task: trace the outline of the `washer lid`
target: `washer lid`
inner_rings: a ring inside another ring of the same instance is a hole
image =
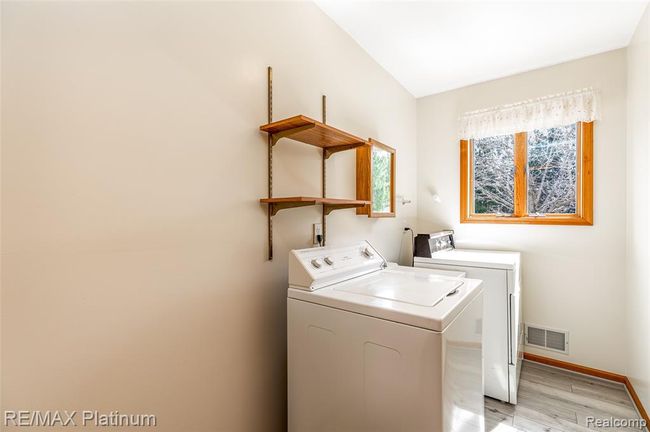
[[[519,266],[520,256],[520,252],[494,251],[463,249],[454,249],[431,253],[431,258],[425,257],[414,257],[415,263],[435,263],[439,264],[477,267],[514,270]]]
[[[424,273],[409,273],[397,271],[386,271],[371,275],[356,282],[334,286],[332,290],[351,293],[408,304],[431,307],[436,305],[450,293],[463,284],[461,279],[443,279],[434,274]]]
[[[437,275],[432,272],[411,271],[393,267],[312,291],[290,288],[287,295],[292,298],[352,312],[436,331],[443,331],[472,299],[481,292],[481,280],[453,278]]]

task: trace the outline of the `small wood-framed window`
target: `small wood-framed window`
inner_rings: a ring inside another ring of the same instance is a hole
[[[488,223],[578,225],[593,225],[593,122],[573,124],[512,134],[469,140],[460,140],[460,223]]]
[[[371,204],[357,209],[357,215],[366,215],[371,218],[388,217],[395,217],[395,182],[396,150],[393,148],[371,138],[368,146],[358,147],[356,151],[356,188],[358,200],[370,200]]]

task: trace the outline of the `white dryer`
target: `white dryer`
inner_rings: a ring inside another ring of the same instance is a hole
[[[514,252],[461,249],[456,249],[452,231],[442,231],[430,234],[418,234],[415,239],[414,260],[414,267],[466,272],[467,277],[483,280],[484,295],[484,318],[483,339],[485,395],[513,404],[517,404],[517,393],[523,355],[524,328],[521,309],[522,299],[520,260],[520,253]]]
[[[483,431],[482,358],[482,290],[481,281],[438,275],[434,272],[398,266],[387,267],[387,263],[370,244],[364,242],[353,246],[316,248],[292,251],[289,260],[288,319],[288,424],[290,432],[393,432],[397,431],[464,432]]]

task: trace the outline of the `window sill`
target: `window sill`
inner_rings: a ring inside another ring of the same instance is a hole
[[[556,215],[551,216],[535,217],[530,216],[512,217],[507,216],[503,217],[496,217],[492,215],[469,215],[471,216],[461,217],[460,223],[505,224],[527,224],[550,225],[563,225],[586,226],[593,226],[593,220],[581,216],[573,215],[562,216]]]

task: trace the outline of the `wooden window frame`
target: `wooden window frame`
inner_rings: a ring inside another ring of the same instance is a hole
[[[356,192],[358,200],[367,200],[372,201],[372,150],[375,146],[390,153],[391,154],[390,199],[390,212],[374,212],[372,209],[372,204],[361,207],[356,209],[356,215],[366,215],[370,218],[374,218],[395,217],[395,200],[396,158],[396,150],[393,148],[374,139],[370,138],[369,145],[356,148]]]
[[[576,214],[546,214],[542,216],[531,216],[527,214],[527,132],[514,133],[515,138],[514,147],[515,170],[514,191],[514,212],[512,216],[500,216],[493,214],[474,214],[473,183],[473,176],[472,169],[473,165],[471,140],[460,140],[460,223],[524,224],[559,225],[593,225],[593,122],[577,122],[577,161]]]

